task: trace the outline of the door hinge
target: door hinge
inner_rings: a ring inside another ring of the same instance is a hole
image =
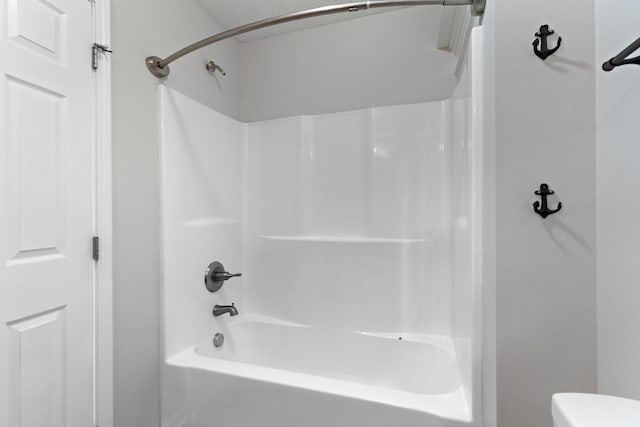
[[[99,260],[100,252],[100,244],[99,237],[95,235],[92,239],[92,257],[94,261],[98,261]]]
[[[92,68],[93,70],[97,70],[99,65],[99,53],[112,53],[112,49],[111,51],[108,46],[96,43],[95,42],[92,46]]]

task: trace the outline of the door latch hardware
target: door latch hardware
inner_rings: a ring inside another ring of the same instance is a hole
[[[95,236],[92,239],[92,257],[94,261],[98,261],[99,259],[100,254],[99,243],[99,237]]]
[[[108,46],[96,43],[95,42],[92,46],[92,69],[97,71],[99,63],[99,58],[98,56],[99,52],[106,53],[112,53],[112,49],[111,51]]]

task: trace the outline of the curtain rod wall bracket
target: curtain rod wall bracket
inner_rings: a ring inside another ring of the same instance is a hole
[[[162,59],[156,56],[147,57],[145,61],[148,69],[155,77],[161,78],[165,78],[170,74],[170,69],[168,65],[163,66],[159,65],[162,63]]]
[[[471,14],[474,16],[479,16],[483,15],[486,7],[486,0],[473,0],[472,4],[471,5]]]
[[[242,34],[264,28],[288,22],[321,16],[347,12],[351,12],[386,7],[413,6],[427,5],[456,6],[466,5],[471,6],[471,13],[476,16],[484,14],[486,0],[373,0],[352,3],[329,6],[292,13],[273,18],[266,19],[231,29],[204,39],[182,49],[163,59],[156,56],[147,57],[145,62],[148,69],[153,75],[159,78],[165,78],[170,74],[169,64],[174,61],[194,51],[217,42]]]
[[[640,38],[638,38],[621,52],[617,55],[604,63],[603,62],[602,69],[607,72],[608,72],[619,66],[631,64],[640,65],[640,56],[632,58],[628,58],[631,54],[640,49]]]

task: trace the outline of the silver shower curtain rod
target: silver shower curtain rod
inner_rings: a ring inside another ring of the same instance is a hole
[[[377,8],[405,6],[434,5],[450,6],[463,5],[471,5],[472,15],[482,15],[484,11],[486,0],[415,0],[411,1],[375,0],[329,6],[292,13],[259,21],[228,30],[204,39],[182,49],[163,59],[156,56],[146,57],[146,64],[150,72],[155,76],[159,78],[167,77],[170,72],[169,64],[178,59],[194,51],[217,42],[242,34],[264,28],[293,21],[326,15],[349,12],[354,12]]]

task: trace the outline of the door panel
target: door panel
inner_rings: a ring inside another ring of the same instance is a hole
[[[7,14],[8,38],[14,41],[58,61],[62,60],[62,50],[65,46],[62,38],[66,33],[65,13],[55,5],[60,2],[37,0],[7,1]]]
[[[14,409],[10,411],[10,426],[41,426],[64,427],[64,390],[65,368],[64,360],[65,346],[65,306],[9,323],[9,385],[11,393],[9,401]]]
[[[6,169],[9,187],[9,192],[6,206],[7,212],[11,219],[7,243],[12,254],[9,260],[9,264],[24,262],[36,262],[43,257],[63,256],[63,238],[65,233],[63,228],[64,184],[61,180],[61,167],[64,160],[60,155],[63,140],[61,119],[66,111],[65,96],[17,79],[12,76],[6,76],[5,108],[7,119],[6,130],[8,137],[6,141],[7,157]],[[37,124],[32,123],[37,118]]]
[[[91,257],[91,239],[94,228],[94,189],[95,139],[92,126],[95,103],[93,96],[95,84],[91,68],[92,20],[91,2],[84,0],[0,0],[0,427],[90,427],[94,422],[94,263]]]

